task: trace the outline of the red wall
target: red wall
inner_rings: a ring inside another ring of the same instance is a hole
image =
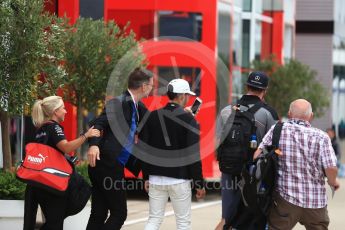
[[[150,39],[153,38],[154,26],[154,11],[149,10],[145,11],[141,10],[109,10],[107,14],[110,21],[112,18],[122,29],[130,21],[128,31],[131,30],[137,35],[136,38],[138,39],[142,38],[146,39]]]
[[[283,48],[284,42],[283,44],[284,38],[284,15],[283,11],[276,11],[272,12],[273,23],[272,28],[272,52],[275,56],[278,64],[283,64],[284,60],[283,52]]]
[[[72,140],[76,138],[77,136],[77,108],[69,103],[67,102],[66,101],[65,105],[67,112],[66,116],[65,117],[65,121],[61,124],[64,128],[65,133],[66,137],[68,140]],[[79,0],[59,0],[58,5],[58,16],[61,17],[65,16],[69,18],[70,18],[70,23],[75,23],[75,22],[79,16]]]

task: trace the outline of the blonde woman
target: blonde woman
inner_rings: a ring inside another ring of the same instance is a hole
[[[71,141],[66,140],[63,128],[60,124],[64,119],[67,112],[66,111],[62,98],[58,96],[50,96],[35,102],[32,111],[32,119],[34,124],[37,129],[36,134],[36,143],[43,143],[57,150],[63,154],[68,154],[80,147],[89,137],[96,137],[100,136],[100,132],[92,127],[85,133],[76,139]],[[46,220],[41,229],[57,230],[62,230],[64,221],[67,202],[67,196],[59,196],[40,188],[27,185],[25,195],[24,226],[24,230],[32,230],[35,228],[37,208],[39,203]]]

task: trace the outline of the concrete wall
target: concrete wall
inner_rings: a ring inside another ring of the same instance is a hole
[[[317,78],[322,85],[328,89],[329,97],[331,98],[333,78],[332,52],[333,36],[328,34],[297,34],[296,39],[296,59],[309,66],[314,70],[317,71]],[[331,106],[326,112],[324,116],[318,119],[314,120],[313,125],[324,130],[332,125],[332,111]]]
[[[309,66],[317,72],[317,80],[327,89],[330,100],[330,107],[325,111],[325,115],[322,117],[313,121],[314,126],[324,130],[332,126],[332,95],[333,73],[333,62],[332,64],[333,52],[334,14],[334,4],[333,0],[296,0],[296,44],[295,55],[296,59]]]
[[[308,21],[311,20],[324,21],[333,20],[334,16],[333,0],[297,0],[296,3],[296,20]]]

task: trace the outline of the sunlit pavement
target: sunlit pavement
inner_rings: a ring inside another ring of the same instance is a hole
[[[214,229],[220,219],[221,213],[221,208],[220,195],[214,192],[208,195],[209,197],[205,199],[205,201],[192,203],[192,229]],[[330,230],[345,229],[345,218],[344,214],[345,208],[345,179],[340,179],[341,187],[335,194],[333,200],[331,197],[331,191],[329,187],[327,192],[329,199],[328,209],[331,222],[329,228]],[[137,199],[128,201],[128,217],[125,225],[122,229],[131,230],[142,230],[144,228],[148,214],[148,201],[142,197],[141,200]],[[166,209],[166,214],[161,229],[166,230],[172,230],[176,229],[175,219],[170,202]],[[294,229],[298,230],[306,228],[298,224]]]
[[[213,230],[221,218],[221,200],[219,191],[208,192],[208,193],[204,201],[193,201],[192,206],[192,228],[195,229]],[[123,229],[130,230],[143,230],[148,216],[148,207],[149,209],[147,194],[142,193],[138,194],[129,193],[128,198],[128,218]],[[331,191],[329,187],[327,187],[327,193],[329,198],[328,207],[330,222],[329,230],[341,230],[345,229],[345,179],[340,179],[341,186],[332,199],[331,196]],[[85,229],[90,212],[90,204],[88,204],[86,208],[82,211],[76,219],[70,218],[66,218],[65,223],[64,230],[80,230]],[[173,214],[172,206],[168,202],[166,209],[166,215],[161,227],[162,230],[172,230],[176,229],[175,218]],[[343,154],[342,163],[345,164],[345,140],[342,143]],[[305,229],[303,226],[297,225],[294,229],[298,230]]]

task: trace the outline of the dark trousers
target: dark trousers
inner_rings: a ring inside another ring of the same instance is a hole
[[[238,230],[265,230],[266,228],[267,221],[265,216],[264,216],[260,210],[254,208],[254,209],[246,207],[243,203],[244,202],[241,202],[235,217],[234,218],[230,223],[226,223],[227,226],[231,226],[234,228]]]
[[[44,230],[63,230],[63,223],[65,218],[65,214],[67,205],[67,196],[59,196],[42,189],[34,187],[28,185],[26,188],[25,195],[24,218],[24,225],[23,230],[33,230],[35,229],[38,204],[39,204],[44,215],[45,219],[45,224],[39,229]]]
[[[125,221],[127,217],[127,209],[126,196],[125,185],[123,179],[123,168],[116,169],[97,166],[93,168],[89,167],[89,175],[92,185],[91,212],[87,227],[87,230],[116,230],[121,228]],[[109,218],[108,216],[108,212],[110,212]]]
[[[292,204],[282,198],[279,194],[275,193],[273,197],[274,201],[271,206],[269,215],[268,219],[269,223],[269,229],[274,230],[288,230],[292,229],[298,222],[305,226],[306,230],[328,230],[329,220],[327,209],[327,207],[314,209],[308,208],[303,208]]]
[[[234,177],[230,174],[222,173],[221,182],[221,187],[222,207],[222,217],[226,220],[231,220],[236,213],[238,205],[241,199],[241,194],[237,184],[239,180],[238,178]]]
[[[240,201],[237,206],[237,210],[235,211],[234,215],[229,218],[230,219],[225,219],[225,224],[223,228],[225,230],[231,229],[231,227],[238,230],[265,230],[267,222],[266,218],[259,208],[259,207],[246,207],[242,199],[241,192],[238,190]]]

